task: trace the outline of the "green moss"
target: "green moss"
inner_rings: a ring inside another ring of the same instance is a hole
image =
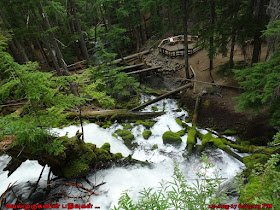
[[[103,162],[107,162],[111,160],[111,156],[109,152],[107,150],[99,148],[100,149],[96,149],[95,152],[95,153],[97,157],[97,161]]]
[[[104,143],[101,147],[100,149],[103,149],[108,151],[109,153],[110,151],[110,144],[108,143]]]
[[[179,108],[175,110],[177,111],[175,112],[181,112],[183,110]]]
[[[178,123],[181,127],[186,128],[188,127],[187,124],[180,119],[178,118],[176,118],[177,125]]]
[[[238,134],[237,133],[237,132],[233,130],[228,129],[221,133],[223,135],[228,135],[229,136]]]
[[[209,131],[207,134],[203,135],[202,140],[202,145],[204,146],[212,139],[212,135]]]
[[[164,133],[162,137],[163,139],[163,143],[165,144],[180,145],[182,141],[182,140],[179,134],[171,132],[172,131],[168,131]]]
[[[181,130],[176,133],[180,135],[180,136],[184,136],[186,132],[186,130]]]
[[[195,137],[196,138],[197,131],[195,127],[190,127],[192,128],[188,129],[188,133],[187,144],[190,144],[195,145],[196,141]]]
[[[246,157],[243,157],[243,161],[247,169],[250,171],[254,168],[255,164],[258,163],[265,164],[269,158],[269,156],[265,154],[261,154],[257,153]]]
[[[123,157],[124,156],[120,153],[117,153],[112,156],[112,160],[117,161],[121,160]]]
[[[196,144],[196,136],[197,132],[196,127],[192,127],[188,129],[188,133],[187,144],[188,155],[191,155],[195,144]]]
[[[90,169],[89,165],[85,163],[78,161],[80,160],[75,160],[71,162],[69,162],[69,164],[67,166],[62,169],[64,177],[69,178],[79,178],[84,177],[89,173]]]
[[[154,144],[152,148],[153,149],[158,149],[158,145],[156,144]]]
[[[102,128],[106,129],[104,128],[109,128],[112,124],[112,122],[110,121],[109,121],[105,122],[105,123],[102,127]]]
[[[127,129],[132,129],[134,127],[130,124],[125,124],[127,125],[124,125],[123,129],[129,130]]]
[[[154,106],[153,105],[152,109],[154,112],[159,110],[158,109],[158,108]]]
[[[124,143],[127,147],[132,148],[133,144],[132,146],[132,142],[134,139],[134,135],[132,134],[128,134],[130,135],[123,136],[122,138],[124,141]]]
[[[144,139],[148,139],[152,134],[153,133],[149,130],[147,130],[142,133],[144,134],[142,134]]]
[[[176,120],[177,124],[178,124],[183,127],[183,123],[182,120],[181,120],[178,118],[176,118]]]
[[[225,150],[229,149],[224,143],[222,139],[218,138],[212,138],[211,141],[213,141],[214,145],[219,148],[223,150]]]
[[[145,128],[149,129],[150,128],[156,123],[148,120],[144,121],[140,120],[138,121],[137,121],[133,124],[136,125],[141,125],[145,126]]]
[[[117,138],[117,135],[116,134],[112,134],[113,137]]]
[[[131,134],[131,132],[127,130],[123,130],[119,129],[116,131],[117,135],[119,135],[121,137],[126,136]]]

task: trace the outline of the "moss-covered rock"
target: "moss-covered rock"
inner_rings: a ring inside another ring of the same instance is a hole
[[[156,144],[154,144],[152,148],[153,149],[158,149],[158,145]]]
[[[133,144],[132,146],[132,142],[135,138],[133,134],[131,132],[130,134],[123,136],[122,137],[123,140],[125,145],[129,148],[132,148]]]
[[[121,137],[128,135],[132,134],[131,133],[131,132],[127,130],[123,130],[119,129],[117,130],[116,131],[117,135],[119,135]]]
[[[141,125],[145,126],[146,129],[148,129],[152,127],[155,123],[155,122],[148,120],[145,121],[139,120],[135,122],[134,125]]]
[[[169,131],[168,131],[164,133],[162,137],[164,145],[165,144],[171,144],[177,146],[181,144],[182,140],[179,134]]]
[[[135,138],[133,134],[129,131],[125,130],[120,130],[120,129],[116,131],[119,136],[121,136],[124,141],[124,143],[127,147],[131,148],[132,146],[132,142]]]
[[[110,144],[109,143],[105,143],[99,148],[101,149],[108,150],[106,151],[110,152]]]
[[[125,124],[123,128],[124,129],[128,130],[133,128],[134,127],[130,124]]]
[[[144,139],[148,139],[152,134],[153,133],[149,130],[147,130],[142,133]]]
[[[101,125],[103,126],[101,127],[105,129],[110,127],[112,125],[110,124],[103,124],[105,125]],[[110,120],[109,122],[111,122]]]

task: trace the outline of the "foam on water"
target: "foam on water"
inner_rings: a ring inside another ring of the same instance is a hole
[[[123,191],[130,189],[129,194],[133,200],[137,200],[139,191],[149,187],[160,187],[159,181],[164,180],[171,181],[174,168],[174,161],[176,161],[186,178],[191,182],[196,178],[196,174],[200,160],[199,157],[184,158],[183,155],[186,144],[187,134],[182,137],[183,143],[178,147],[174,147],[170,145],[164,145],[162,141],[162,136],[164,132],[169,130],[175,132],[182,130],[183,128],[175,122],[176,118],[184,119],[189,115],[185,110],[179,111],[175,100],[169,99],[165,99],[145,108],[143,111],[152,111],[152,106],[156,106],[161,112],[165,108],[165,114],[154,119],[156,123],[151,129],[152,135],[147,141],[143,138],[142,134],[145,129],[143,125],[134,126],[131,131],[135,137],[135,141],[140,145],[136,149],[131,150],[125,146],[120,137],[116,138],[111,135],[118,129],[122,129],[124,126],[115,123],[109,128],[104,129],[93,123],[84,125],[85,142],[89,142],[97,145],[97,147],[101,147],[104,143],[109,142],[111,146],[111,152],[116,153],[120,152],[125,156],[131,154],[133,158],[138,159],[143,161],[147,160],[151,163],[151,167],[137,165],[122,167],[114,167],[107,169],[100,170],[89,175],[88,178],[93,184],[107,183],[100,186],[97,192],[98,196],[91,196],[89,202],[104,209],[109,209],[117,205],[118,199]],[[16,181],[19,184],[37,180],[42,168],[36,161],[26,161],[7,179],[7,172],[3,172],[2,170],[9,160],[9,156],[0,156],[0,177],[1,183],[0,194],[4,192],[9,183]],[[209,176],[214,177],[215,171],[218,171],[221,176],[229,181],[231,181],[235,175],[243,169],[244,165],[224,152],[218,149],[215,149],[208,152],[211,157],[211,161],[215,164],[214,168],[208,171]],[[68,135],[69,137],[74,136],[77,130],[81,130],[79,126],[71,126],[61,129],[52,129],[61,136]],[[44,170],[43,179],[39,182],[45,184],[48,170]],[[61,198],[60,203],[68,203],[73,201]],[[146,101],[151,97],[143,96],[142,102]],[[207,130],[199,129],[203,134],[207,133]],[[158,145],[158,149],[151,149],[156,144]],[[191,126],[191,122],[187,125]]]

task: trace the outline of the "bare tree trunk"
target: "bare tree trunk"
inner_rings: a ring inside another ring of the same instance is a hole
[[[55,50],[55,52],[58,62],[63,69],[64,71],[64,75],[69,76],[70,76],[70,74],[68,70],[67,66],[63,58],[63,56],[58,45],[53,33],[50,30],[49,33],[50,41]],[[51,25],[50,25],[49,21],[44,12],[43,7],[41,2],[39,2],[39,11],[43,19],[45,25],[48,31],[49,30],[51,29]],[[75,90],[74,86],[70,81],[69,85],[70,85],[71,92],[76,96],[78,95],[76,90]]]
[[[46,46],[49,53],[53,62],[54,66],[58,76],[62,76],[62,71],[61,73],[60,67],[58,63],[57,57],[56,56],[55,51],[49,42],[49,41],[45,35],[44,32],[43,28],[39,22],[37,18],[37,16],[33,11],[32,13],[33,15],[39,30],[41,34],[42,40],[45,46]]]
[[[261,53],[262,40],[261,36],[262,34],[261,30],[263,30],[264,26],[265,25],[260,25],[257,30],[254,36],[254,43],[252,59],[252,64],[259,62]],[[264,10],[264,0],[259,0],[257,1],[256,16],[256,21],[259,23],[263,22]]]
[[[210,50],[209,57],[210,61],[209,66],[209,73],[212,81],[214,84],[214,80],[212,75],[213,65],[214,49],[214,33],[210,38],[209,43],[210,47],[209,45]],[[211,0],[211,13],[210,11],[211,21],[210,19],[211,23],[212,29],[214,32],[215,16],[215,5],[214,0]]]
[[[185,55],[184,57],[185,61],[185,66],[186,78],[189,79],[190,79],[189,69],[188,54],[188,4],[187,0],[182,0],[182,11],[184,15],[183,18],[183,22],[184,38]]]
[[[37,44],[43,59],[45,62],[48,68],[49,66],[50,68],[49,63],[46,56],[44,51],[39,40],[37,39],[39,38],[36,38],[36,42]]]
[[[229,63],[229,67],[231,70],[234,66],[234,62],[233,60],[234,54],[234,50],[236,38],[236,34],[233,28],[232,35],[231,47],[230,54]]]
[[[80,37],[79,41],[82,52],[86,60],[88,65],[90,64],[89,54],[88,53],[85,41],[84,40],[83,34],[81,28],[81,26],[77,16],[75,2],[74,0],[70,0],[71,8],[72,8],[72,12],[75,22],[75,27]]]

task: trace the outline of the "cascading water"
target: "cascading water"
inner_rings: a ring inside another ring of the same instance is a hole
[[[182,157],[185,152],[187,134],[182,137],[183,143],[178,147],[174,147],[170,145],[163,145],[162,136],[165,131],[177,132],[184,129],[175,122],[176,118],[184,119],[189,115],[185,110],[179,111],[175,99],[165,99],[145,108],[143,111],[152,111],[152,106],[156,106],[160,112],[165,108],[165,114],[154,119],[156,123],[151,129],[152,135],[147,141],[143,138],[142,134],[145,129],[143,125],[134,125],[131,131],[135,137],[134,141],[138,143],[138,147],[132,150],[127,148],[123,143],[121,138],[112,136],[117,129],[123,129],[122,125],[115,123],[109,128],[104,129],[93,123],[84,125],[84,134],[85,142],[93,143],[100,147],[107,142],[111,144],[111,153],[121,153],[125,156],[132,155],[132,158],[144,161],[147,160],[151,163],[151,167],[145,167],[137,165],[122,167],[112,167],[108,169],[103,169],[88,175],[88,180],[95,184],[105,182],[107,183],[99,187],[95,194],[91,196],[88,202],[103,209],[109,209],[117,206],[118,200],[122,192],[129,189],[129,194],[135,201],[139,195],[138,192],[149,187],[158,187],[161,180],[171,181],[174,167],[174,161],[176,161],[186,178],[191,182],[196,178],[197,166],[201,159],[197,156],[192,156],[188,158]],[[10,160],[9,156],[3,155],[0,158],[0,178],[1,182],[0,195],[5,191],[9,184],[17,181],[18,190],[16,193],[21,195],[22,200],[27,198],[32,188],[30,183],[34,183],[38,178],[42,168],[36,161],[26,161],[7,179],[8,172],[4,172],[3,169]],[[244,165],[221,150],[219,149],[211,149],[207,153],[215,163],[215,167],[208,172],[210,176],[214,176],[215,171],[218,171],[222,178],[226,178],[225,182],[231,182],[238,172],[242,171]],[[74,136],[77,130],[81,130],[79,126],[70,126],[62,129],[53,129],[61,136],[68,135],[69,137]],[[41,189],[46,188],[48,170],[45,169],[39,184]],[[59,200],[59,204],[75,203],[79,203],[79,200],[67,198],[63,198]],[[15,203],[16,199],[12,194],[8,197],[7,202],[11,203]],[[78,197],[80,193],[77,189],[76,191],[71,191],[71,195]],[[142,96],[142,102],[146,101],[151,98],[146,96]],[[199,129],[200,132],[207,133],[207,130]],[[84,181],[82,181],[83,186],[88,184]],[[237,200],[233,200],[232,203],[237,204]],[[159,148],[152,148],[156,144]],[[39,190],[37,196],[41,196]],[[198,144],[202,143],[198,139]]]

